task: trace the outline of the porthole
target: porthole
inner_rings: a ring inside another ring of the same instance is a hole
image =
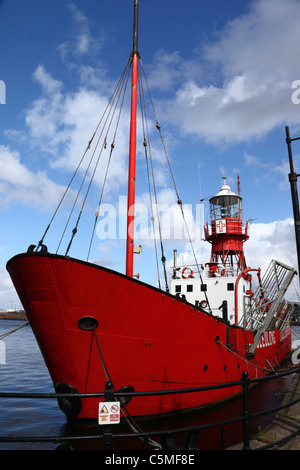
[[[78,320],[78,325],[82,330],[87,331],[92,331],[98,327],[98,322],[96,318],[90,317],[83,317]]]

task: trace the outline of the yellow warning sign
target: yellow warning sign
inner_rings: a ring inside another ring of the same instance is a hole
[[[109,412],[106,406],[104,405],[100,411],[98,412],[103,413],[109,413]]]
[[[120,402],[115,401],[113,402],[101,402],[99,403],[98,424],[118,424],[120,421]]]

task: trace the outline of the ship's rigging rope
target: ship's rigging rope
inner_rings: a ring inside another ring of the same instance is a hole
[[[64,255],[68,255],[79,226],[91,187],[102,155],[107,146],[109,135],[114,119],[116,119],[115,129],[110,147],[110,152],[108,157],[98,205],[96,212],[86,260],[89,259],[104,192],[112,157],[116,144],[116,138],[121,115],[124,105],[125,98],[132,62],[132,53],[128,61],[96,128],[92,135],[69,183],[63,194],[43,235],[37,246],[36,251],[40,249],[49,230],[68,193],[71,192],[71,187],[74,183],[75,177],[79,175],[79,170],[83,168],[83,176],[75,197],[55,253],[59,251],[72,217],[74,217],[75,208],[80,205],[76,222],[72,230],[70,239]],[[148,119],[146,109],[144,83],[153,112],[156,125],[161,141],[182,217],[201,283],[203,284],[201,272],[191,238],[182,203],[175,180],[170,161],[162,134],[161,127],[158,121],[156,112],[141,59],[138,54],[139,64],[138,70],[139,80],[139,88],[141,111],[141,118],[143,134],[143,143],[145,155],[150,200],[151,222],[153,234],[158,282],[159,288],[161,288],[155,229],[155,222],[158,229],[165,287],[166,291],[169,291],[166,267],[166,259],[164,251],[163,240],[157,199],[152,154],[149,132]],[[89,150],[93,152],[84,169],[84,162]],[[209,303],[206,292],[204,292],[209,311]],[[87,184],[87,189],[83,195],[83,186]],[[156,217],[154,216],[153,199],[156,210]],[[86,180],[91,172],[90,181]],[[90,150],[93,143],[95,145],[94,149]],[[97,140],[95,135],[100,134]],[[118,107],[119,111],[115,118]]]
[[[29,323],[25,323],[25,324],[12,330],[11,330],[0,335],[0,340],[1,340],[6,337],[15,332],[29,325]]]
[[[185,226],[189,241],[193,254],[193,255],[199,276],[201,284],[203,284],[203,280],[198,262],[191,238],[189,228],[185,216],[183,208],[182,201],[179,195],[173,172],[171,166],[170,161],[161,130],[161,127],[158,120],[154,105],[148,84],[145,72],[143,67],[141,63],[141,67],[146,85],[147,87],[148,93],[152,107],[156,122],[156,128],[158,129],[160,137],[163,147],[170,173],[173,183],[174,188],[177,198],[177,202],[180,208],[182,216]],[[209,301],[205,289],[204,294],[207,304],[209,311],[211,312]]]
[[[124,83],[128,83],[128,75],[130,68],[127,64],[123,73],[125,80],[121,84],[119,81],[120,87],[120,93],[115,93],[113,105],[115,101],[115,106],[110,108],[110,112],[108,113],[104,123],[104,126],[107,124],[109,116],[111,115],[107,131],[104,138],[91,178],[86,192],[84,198],[77,220],[76,225],[72,231],[72,236],[66,251],[65,255],[67,256],[74,238],[77,232],[79,223],[92,183],[93,182],[103,149],[105,149],[107,144],[107,139],[110,128],[116,111],[123,87]],[[72,209],[73,210],[77,201],[80,192],[84,183],[97,148],[100,142],[102,136],[104,132],[104,127],[103,128],[97,142],[96,147],[93,153],[81,184],[80,189],[78,193]],[[115,148],[114,139],[111,146],[111,150],[110,157],[108,163],[107,172],[110,163],[112,150]],[[103,184],[102,191],[103,191],[106,179],[106,176]],[[121,113],[123,105],[123,101],[120,110],[119,117]],[[115,138],[118,127],[117,125],[115,132],[114,137]],[[119,91],[119,87],[118,87],[116,91]],[[124,92],[124,94],[126,90],[126,86]],[[126,70],[128,70],[126,75]],[[126,79],[127,74],[127,81]]]
[[[79,170],[82,165],[84,160],[87,153],[91,148],[91,145],[100,126],[110,106],[113,101],[116,94],[124,78],[124,75],[129,67],[129,60],[124,70],[114,91],[107,105],[103,114],[100,119],[96,128],[92,136],[88,142],[86,149],[81,158],[72,177],[59,202],[47,227],[41,239],[38,243],[36,250],[37,251],[43,244],[45,237],[49,230],[58,212],[62,205],[62,204],[66,197],[77,174],[78,174]]]
[[[119,125],[121,114],[123,108],[126,91],[129,77],[130,70],[129,63],[128,61],[126,73],[124,76],[124,81],[122,85],[123,93],[121,104],[114,135],[112,140],[110,153],[109,155],[108,162],[103,183],[101,192],[98,204],[98,207],[95,215],[95,219],[90,243],[87,257],[87,261],[89,259],[90,253],[95,232],[97,223],[99,216],[99,209],[101,205],[102,201],[103,194],[107,178],[109,168],[113,151],[115,147],[115,143],[117,132]],[[119,100],[118,98],[117,104]]]
[[[167,293],[169,291],[167,279],[166,266],[166,259],[164,254],[164,250],[162,240],[161,228],[160,219],[158,211],[158,204],[154,173],[152,155],[149,134],[149,129],[146,108],[145,102],[145,98],[143,86],[143,81],[141,75],[141,71],[142,65],[140,60],[139,76],[140,78],[139,83],[139,87],[141,110],[145,154],[146,162],[149,193],[150,202],[151,218],[152,227],[154,235],[153,237],[155,250],[157,271],[159,287],[161,289],[160,280],[158,262],[157,249],[156,245],[155,224],[155,219],[153,211],[152,195],[151,186],[151,180],[149,170],[149,158],[150,158],[151,173],[152,177],[153,191],[155,202],[157,220],[159,233],[161,249],[161,260],[163,265],[166,288]],[[148,155],[147,148],[149,148],[149,157],[148,159]]]

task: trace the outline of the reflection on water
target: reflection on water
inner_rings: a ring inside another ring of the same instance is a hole
[[[89,436],[102,435],[103,428],[97,425],[84,425],[68,422],[58,406],[56,399],[19,399],[1,398],[0,415],[0,437],[76,436],[80,435]],[[52,382],[30,327],[26,326],[11,335],[4,338],[5,350],[5,364],[0,363],[0,392],[54,393]],[[178,428],[220,421],[241,415],[242,411],[241,400],[236,399],[206,411],[179,413],[171,417],[137,422],[143,431],[162,429]],[[250,392],[249,413],[279,406],[292,379],[291,375],[286,378],[278,378],[267,381],[256,387]],[[86,439],[76,440],[62,444],[48,442],[34,443],[0,443],[0,450],[30,449],[34,450],[69,449],[101,449],[103,445],[101,438],[90,441]],[[199,433],[198,445],[200,449],[220,449],[220,429],[205,429]],[[242,441],[242,425],[238,423],[225,427],[226,447]],[[112,449],[143,449],[143,443],[135,438],[129,438],[125,440],[112,440]],[[17,321],[0,320],[0,335],[25,324],[25,322]],[[259,418],[251,423],[251,434],[256,433],[260,427],[264,427],[272,420],[272,416],[267,415]],[[112,428],[114,433],[130,433],[128,425],[124,423]],[[300,339],[300,326],[292,328],[293,340]],[[177,446],[183,441],[180,434],[177,439]]]

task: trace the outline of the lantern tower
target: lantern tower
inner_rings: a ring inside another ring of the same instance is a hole
[[[224,180],[219,193],[210,198],[210,216],[211,226],[209,227],[207,222],[204,228],[205,240],[212,244],[210,263],[209,261],[209,277],[220,276],[236,276],[247,268],[243,247],[243,243],[249,238],[248,233],[248,222],[243,228],[242,213],[242,199],[240,195],[240,185],[238,177],[238,194],[232,192],[229,185],[226,183],[227,177],[223,177]]]

